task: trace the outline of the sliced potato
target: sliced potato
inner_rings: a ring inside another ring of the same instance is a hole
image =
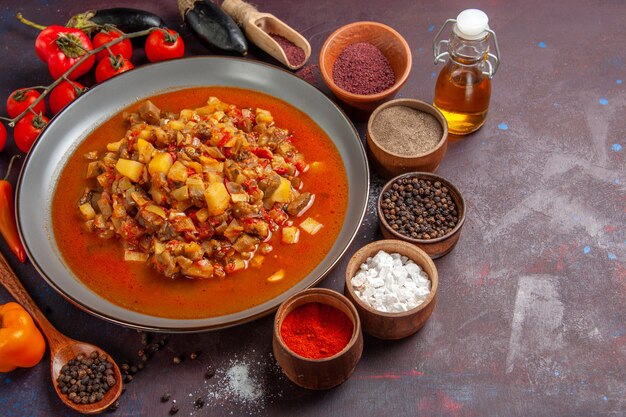
[[[177,201],[180,201],[187,200],[189,197],[188,187],[186,185],[172,191],[171,194]]]
[[[187,171],[187,167],[180,162],[181,161],[176,161],[170,168],[168,172],[167,171],[167,176],[168,180],[176,182],[185,183],[187,180],[188,175]]]
[[[207,203],[207,209],[210,216],[215,216],[224,213],[230,204],[230,196],[224,184],[222,183],[210,183],[207,188],[205,192],[205,199]]]
[[[123,139],[116,142],[112,142],[107,144],[107,150],[113,152],[118,152],[120,147],[121,147],[123,140]]]
[[[306,232],[311,235],[315,235],[323,226],[324,225],[310,217],[307,217],[304,221],[300,223],[300,228]]]
[[[282,229],[282,233],[281,240],[283,243],[290,244],[294,244],[298,242],[299,241],[300,231],[298,227],[294,226],[288,226],[290,227],[285,227]]]
[[[249,265],[250,267],[259,268],[261,267],[265,259],[265,258],[263,255],[257,254],[249,261]]]
[[[95,211],[91,205],[90,203],[85,203],[81,205],[80,204],[79,209],[80,211],[82,216],[86,221],[94,219],[96,215]]]
[[[209,216],[208,210],[206,208],[202,208],[202,209],[197,211],[196,214],[196,218],[202,223],[206,222]]]
[[[119,159],[116,164],[116,170],[122,175],[127,177],[134,182],[138,182],[141,178],[143,174],[144,164],[140,162],[132,160],[126,159]]]
[[[132,262],[145,262],[149,259],[149,254],[145,253],[128,250],[125,250],[124,259],[125,261]]]
[[[279,270],[267,278],[267,281],[270,282],[275,282],[279,281],[283,279],[285,275],[285,270],[283,269],[281,269]]]
[[[169,153],[163,152],[159,152],[153,156],[148,166],[148,172],[152,175],[158,172],[163,172],[161,173],[167,174],[169,170],[172,166],[174,162],[172,157]]]
[[[152,155],[155,149],[153,145],[149,142],[144,139],[139,138],[136,145],[139,156],[138,158],[140,162],[144,163],[148,163],[152,160]]]
[[[271,196],[270,200],[274,202],[285,203],[289,203],[292,199],[291,182],[285,178],[281,177],[279,186],[278,187]]]

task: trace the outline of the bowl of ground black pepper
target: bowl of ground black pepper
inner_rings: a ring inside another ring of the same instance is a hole
[[[412,58],[408,43],[397,31],[386,25],[375,22],[354,22],[338,29],[330,35],[322,47],[319,61],[321,74],[325,83],[336,97],[345,104],[344,108],[357,120],[366,120],[369,115],[377,106],[394,97],[407,79],[412,65]]]
[[[379,196],[377,206],[380,229],[384,237],[388,239],[399,239],[416,245],[426,252],[433,260],[449,253],[454,247],[458,241],[465,218],[466,211],[465,202],[458,188],[443,177],[431,173],[421,172],[414,172],[398,176],[389,181],[383,188]]]
[[[366,138],[370,157],[378,173],[385,178],[390,178],[408,172],[432,172],[436,171],[447,151],[448,137],[448,127],[446,119],[438,109],[428,103],[414,99],[397,99],[385,103],[375,109],[369,119],[366,132]]]
[[[354,305],[344,296],[338,292],[322,288],[313,288],[301,292],[286,300],[279,308],[275,316],[273,336],[273,354],[286,376],[297,385],[304,388],[317,390],[330,389],[346,381],[352,374],[361,357],[363,346],[363,339],[359,315]]]

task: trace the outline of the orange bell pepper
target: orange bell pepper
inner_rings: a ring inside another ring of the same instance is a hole
[[[10,302],[4,305],[0,305],[0,372],[8,372],[20,367],[31,367],[36,365],[42,358],[45,351],[46,343],[41,333],[26,310],[20,305],[14,302]]]

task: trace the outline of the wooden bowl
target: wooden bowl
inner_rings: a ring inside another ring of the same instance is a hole
[[[337,98],[346,105],[345,109],[358,120],[365,121],[369,115],[376,107],[395,96],[407,79],[412,66],[412,58],[409,46],[405,39],[396,31],[387,25],[375,22],[360,21],[352,23],[341,27],[331,34],[322,47],[319,60],[321,74],[325,83]],[[359,42],[367,42],[377,47],[388,60],[394,72],[396,80],[391,87],[379,93],[368,95],[360,95],[351,93],[338,87],[333,80],[333,70],[336,59],[347,46]]]
[[[465,202],[458,188],[444,178],[435,174],[423,172],[411,172],[396,177],[392,179],[383,187],[378,198],[377,205],[377,209],[380,229],[383,235],[387,239],[398,239],[410,243],[419,247],[433,259],[439,258],[449,253],[454,247],[458,241],[462,227],[464,223],[466,210]],[[457,212],[458,222],[451,232],[443,236],[433,239],[415,239],[400,233],[392,229],[385,219],[381,209],[381,205],[384,193],[389,190],[394,183],[403,178],[412,178],[415,177],[435,182],[438,181],[447,187],[452,198],[457,208]]]
[[[275,316],[273,336],[273,350],[274,356],[288,378],[300,387],[317,390],[329,389],[341,384],[350,377],[361,357],[363,346],[363,340],[359,315],[353,304],[345,297],[336,291],[320,288],[313,288],[301,292],[291,297],[281,304]],[[312,359],[301,356],[289,349],[282,338],[280,331],[283,321],[288,314],[299,306],[314,302],[326,304],[336,308],[346,314],[353,324],[353,333],[350,340],[343,350],[330,357],[321,359]]]
[[[393,340],[407,337],[415,333],[422,328],[432,313],[436,303],[436,295],[438,287],[438,273],[435,265],[429,255],[413,244],[398,240],[388,239],[373,242],[359,249],[352,257],[347,265],[344,293],[354,304],[362,321],[363,330],[376,338]],[[427,273],[431,282],[431,292],[421,305],[405,312],[395,313],[381,312],[369,306],[357,296],[352,286],[351,281],[354,276],[359,271],[361,264],[365,263],[367,259],[376,255],[381,250],[390,253],[398,253],[411,259]]]
[[[376,108],[370,117],[367,126],[366,134],[368,149],[372,160],[380,175],[386,178],[390,178],[404,173],[416,171],[429,172],[434,172],[440,164],[447,150],[448,138],[448,126],[447,121],[441,112],[433,106],[425,102],[414,99],[397,99],[385,103]],[[442,127],[442,135],[437,145],[433,148],[425,153],[410,155],[404,155],[395,153],[393,149],[384,148],[379,139],[373,133],[372,124],[381,111],[392,106],[402,106],[409,107],[430,114],[436,118]]]

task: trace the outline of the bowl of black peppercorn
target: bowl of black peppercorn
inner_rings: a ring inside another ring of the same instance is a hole
[[[399,239],[416,245],[426,252],[433,260],[449,253],[454,247],[458,241],[465,217],[465,202],[458,188],[449,181],[439,175],[423,172],[410,172],[391,179],[383,188],[379,196],[377,206],[380,229],[384,237],[388,239]]]

